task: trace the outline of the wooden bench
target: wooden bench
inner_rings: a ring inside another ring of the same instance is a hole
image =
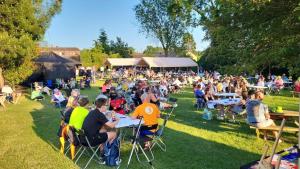
[[[292,95],[294,99],[295,95],[298,96],[296,95],[300,96],[300,92],[293,91],[289,91],[293,94]]]
[[[251,129],[255,129],[256,131],[257,138],[259,138],[260,134],[260,131],[278,131],[280,130],[280,126],[272,126],[261,128],[256,127],[252,126],[250,126]],[[299,132],[299,128],[295,127],[283,127],[283,131],[286,132]]]

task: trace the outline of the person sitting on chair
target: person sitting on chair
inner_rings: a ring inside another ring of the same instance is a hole
[[[74,127],[76,130],[80,130],[82,127],[84,121],[86,117],[89,113],[89,110],[85,107],[87,106],[89,102],[88,98],[84,97],[81,97],[78,102],[79,106],[78,106],[72,111],[69,122],[69,125]]]
[[[282,78],[280,77],[282,76],[278,76],[275,81],[274,84],[275,82],[275,88],[277,91],[278,92],[282,89],[284,88],[284,82]]]
[[[31,99],[34,100],[40,100],[44,98],[44,95],[43,97],[41,90],[43,89],[40,87],[36,87],[36,89],[32,91],[31,95]]]
[[[140,134],[143,138],[144,137],[148,135],[152,135],[156,132],[158,125],[158,118],[160,118],[160,112],[158,108],[155,104],[151,103],[150,104],[150,99],[151,99],[149,95],[143,95],[142,98],[141,97],[143,103],[137,107],[131,117],[134,119],[136,119],[139,117],[143,117],[144,123],[142,127],[141,128]],[[146,142],[145,147],[145,148],[149,148],[150,146],[150,142]]]
[[[60,90],[56,88],[55,90],[54,88],[54,92],[52,96],[51,102],[54,102],[56,107],[61,107],[66,106],[67,102],[66,98],[64,97]]]
[[[255,127],[262,128],[273,126],[277,126],[276,125],[272,119],[270,119],[270,116],[267,105],[263,104],[262,101],[264,97],[264,96],[263,92],[259,91],[258,90],[255,94],[255,99],[249,100],[246,105],[247,116],[247,120],[249,124]],[[278,136],[278,132],[274,131],[273,132],[274,136],[276,137]],[[265,131],[264,135],[264,139],[267,139],[267,132]]]
[[[107,98],[103,97],[100,97],[95,101],[96,109],[93,110],[88,114],[83,123],[82,129],[83,129],[91,145],[92,146],[96,146],[105,143],[107,140],[110,143],[114,142],[112,141],[117,138],[117,133],[114,131],[107,131],[107,127],[111,129],[116,128],[114,127],[118,124],[119,120],[120,119],[116,118],[116,121],[111,122],[106,118],[105,114],[107,110],[106,109]]]

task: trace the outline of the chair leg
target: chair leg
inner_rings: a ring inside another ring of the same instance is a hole
[[[91,150],[93,151],[93,155],[92,155],[87,163],[84,168],[85,169],[87,168],[91,161],[94,157],[98,151],[99,150],[99,146],[95,149],[97,150]]]
[[[77,163],[83,154],[86,150],[86,148],[83,148],[83,150],[80,154],[76,161],[75,162],[76,165]]]

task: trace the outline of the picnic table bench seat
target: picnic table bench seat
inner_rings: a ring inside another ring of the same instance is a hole
[[[256,127],[254,126],[250,126],[251,129],[255,129],[256,131],[257,138],[259,138],[260,134],[260,130],[264,131],[268,130],[266,131],[278,131],[280,130],[280,126],[272,126],[261,128]],[[283,131],[286,132],[298,132],[299,130],[299,128],[297,127],[283,127]]]

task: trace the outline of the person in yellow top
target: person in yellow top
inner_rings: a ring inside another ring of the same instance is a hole
[[[160,118],[160,113],[159,109],[156,104],[150,103],[150,95],[146,94],[143,94],[141,99],[143,103],[137,107],[132,115],[132,118],[135,119],[139,117],[143,117],[144,123],[142,127],[141,128],[141,136],[152,135],[153,135],[156,130],[157,130],[158,124],[158,118]]]
[[[69,108],[73,108],[77,107],[78,103],[78,99],[80,95],[80,91],[77,89],[73,89],[71,93],[71,95],[68,99],[68,101],[66,106],[67,110]]]
[[[89,110],[85,107],[87,106],[89,102],[88,98],[82,97],[84,98],[80,98],[78,102],[79,104],[72,112],[71,116],[70,117],[69,125],[74,127],[76,130],[80,130],[82,127],[84,121],[86,117],[89,113]]]
[[[218,93],[222,92],[223,90],[223,83],[222,85],[221,81],[218,81],[216,88]]]

